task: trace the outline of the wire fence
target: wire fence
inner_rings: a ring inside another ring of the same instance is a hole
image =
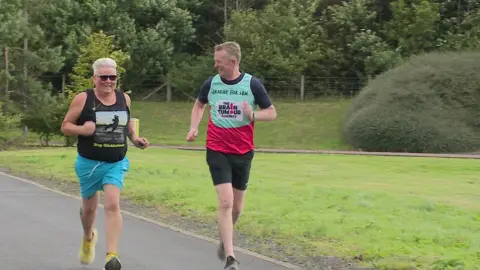
[[[352,97],[364,87],[365,82],[358,78],[348,77],[324,77],[302,76],[291,76],[289,77],[266,77],[260,79],[272,99],[281,100],[292,101],[313,100],[331,97],[340,98],[348,98]],[[159,102],[164,101],[190,101],[194,100],[203,81],[198,82],[198,84],[194,83],[191,85],[197,85],[189,89],[175,87],[159,80],[160,76],[151,76],[151,79],[142,83],[130,83],[125,88],[120,79],[119,84],[119,88],[123,90],[132,90],[132,98],[136,100],[155,101]],[[46,83],[51,83],[54,90],[58,93],[63,93],[69,82],[66,74],[52,74],[38,77],[38,79]]]
[[[357,78],[339,77],[321,77],[299,76],[294,76],[290,78],[284,78],[268,77],[263,79],[262,81],[271,97],[276,98],[294,100],[311,100],[328,97],[352,97],[364,86],[364,82],[363,82]]]

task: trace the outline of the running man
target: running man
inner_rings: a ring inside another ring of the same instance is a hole
[[[106,218],[106,230],[107,250],[104,270],[121,270],[121,264],[117,252],[118,243],[122,228],[122,219],[119,204],[121,191],[123,187],[124,177],[129,168],[129,161],[126,156],[127,150],[127,135],[135,147],[145,149],[149,143],[145,138],[139,138],[130,119],[130,111],[131,101],[128,95],[116,90],[117,75],[116,70],[117,64],[112,58],[101,58],[93,63],[93,81],[96,88],[87,90],[75,96],[66,115],[62,124],[61,131],[68,136],[78,136],[77,155],[74,168],[79,180],[82,202],[80,214],[84,233],[79,254],[81,264],[92,264],[95,257],[95,248],[98,238],[98,231],[94,228],[94,224],[98,202],[98,191],[104,190],[104,206]]]
[[[206,159],[217,194],[218,202],[218,220],[220,235],[220,244],[217,252],[220,260],[226,260],[224,269],[233,270],[239,270],[239,263],[235,256],[233,250],[233,228],[243,210],[245,194],[249,180],[250,169],[254,154],[254,121],[272,121],[276,119],[276,110],[260,80],[245,72],[241,72],[239,66],[241,58],[240,46],[234,42],[226,42],[215,47],[214,57],[215,67],[220,73],[207,79],[201,88],[192,110],[190,130],[187,136],[187,141],[193,141],[198,135],[198,127],[203,115],[206,103],[210,106],[206,145]],[[257,105],[261,108],[259,112],[255,109]]]

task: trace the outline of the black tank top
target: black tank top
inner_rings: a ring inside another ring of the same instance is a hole
[[[115,90],[116,98],[116,103],[109,106],[102,104],[96,97],[93,89],[86,90],[87,96],[85,105],[77,121],[77,125],[82,125],[87,121],[93,121],[96,125],[96,130],[93,136],[78,136],[77,150],[80,156],[90,159],[107,162],[114,162],[122,160],[125,156],[127,151],[127,138],[128,130],[127,126],[130,119],[130,112],[127,106],[125,97],[122,92]]]

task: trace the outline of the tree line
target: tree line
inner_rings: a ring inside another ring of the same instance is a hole
[[[242,47],[242,68],[264,80],[267,88],[276,89],[288,87],[290,81],[298,81],[300,76],[323,78],[333,77],[364,82],[400,64],[410,56],[433,51],[460,51],[477,49],[480,43],[480,0],[238,0],[4,0],[0,0],[0,57],[0,96],[3,109],[0,122],[5,123],[9,119],[20,119],[31,124],[39,117],[51,117],[52,110],[42,109],[48,105],[60,108],[57,117],[61,115],[69,96],[87,86],[93,60],[106,54],[115,56],[121,65],[121,89],[132,92],[133,96],[152,92],[156,86],[167,86],[187,96],[194,96],[201,83],[213,72],[212,50],[214,45],[227,40],[237,41]],[[317,92],[330,91],[320,82],[308,87],[317,88]],[[64,79],[50,80],[44,79],[56,74],[65,74]],[[340,85],[335,91],[352,90],[346,85]],[[284,78],[281,80],[269,80],[269,78]]]

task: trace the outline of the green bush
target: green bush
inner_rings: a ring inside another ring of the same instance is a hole
[[[0,101],[0,151],[6,146],[4,145],[10,141],[12,141],[16,138],[12,138],[8,135],[12,135],[7,132],[13,127],[17,126],[20,122],[20,115],[16,114],[11,114],[7,115],[3,113],[4,102]]]
[[[37,133],[39,135],[42,145],[49,145],[49,143],[53,137],[57,136],[64,137],[60,130],[63,119],[68,109],[69,105],[61,95],[53,95],[50,89],[46,88],[42,88],[38,85],[36,85],[36,92],[31,95],[29,101],[28,108],[23,111],[23,115],[21,120],[21,124],[26,125],[30,131]]]
[[[480,53],[470,52],[450,53],[431,53],[412,57],[401,65],[384,73],[373,80],[365,87],[353,101],[347,113],[343,128],[343,139],[355,148],[367,151],[418,152],[443,153],[480,151]]]

